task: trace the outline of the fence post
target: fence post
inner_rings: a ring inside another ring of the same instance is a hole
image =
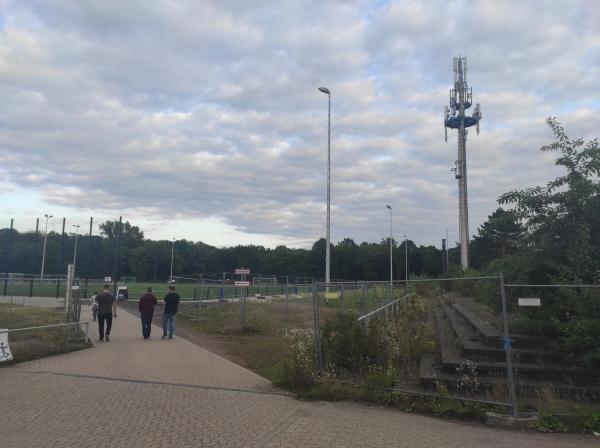
[[[85,332],[86,342],[89,342],[90,340],[89,334],[90,328],[90,322],[89,320],[85,322]]]
[[[60,243],[59,260],[58,264],[59,270],[60,273],[62,268],[62,262],[64,255],[65,233],[66,218],[63,217],[62,225],[62,229]],[[55,298],[59,298],[60,288],[60,278],[61,277],[57,278]]]
[[[3,296],[7,296],[7,291],[9,271],[13,272],[10,266],[11,251],[12,249],[12,243],[13,229],[14,219],[11,219],[10,223],[10,227],[8,237],[6,257],[6,265],[4,282],[3,291]]]
[[[242,286],[241,286],[239,291],[240,309],[240,317],[241,331],[243,332],[246,328],[246,300],[245,296],[247,292],[247,288]],[[245,282],[245,276],[246,275],[242,274],[241,279]],[[238,296],[237,290],[237,286],[235,289],[235,295]]]
[[[318,289],[317,285],[313,283],[313,306],[314,328],[315,350],[315,365],[318,371],[322,370],[321,369],[321,352],[320,331],[319,298],[318,293]]]
[[[30,282],[29,293],[29,298],[33,297],[34,283],[34,279],[35,275],[34,273],[40,257],[39,254],[39,244],[38,246],[37,241],[39,234],[39,223],[40,219],[36,217],[35,238],[35,248],[34,253],[31,260],[32,261],[31,268],[32,277]]]
[[[92,277],[91,270],[92,253],[93,249],[92,244],[93,239],[92,235],[93,229],[93,217],[90,217],[89,236],[87,255],[86,262],[86,273],[85,286],[84,297],[88,297],[88,280]]]
[[[200,322],[200,314],[201,300],[199,297],[196,302],[197,312],[197,321]]]
[[[288,311],[289,295],[289,283],[286,283],[286,291],[285,298],[286,296],[285,305],[285,319],[287,320]]]
[[[511,405],[511,413],[513,417],[517,417],[518,413],[517,407],[512,360],[512,341],[510,340],[509,333],[507,315],[506,297],[503,273],[500,273],[499,276],[501,297],[502,301],[502,311],[504,332],[503,335],[503,343],[506,356],[507,375],[509,391],[509,397]]]
[[[71,306],[71,298],[72,292],[71,287],[73,280],[73,264],[67,264],[66,284],[65,289],[64,306],[66,317],[66,322],[71,322],[71,314],[70,310]]]

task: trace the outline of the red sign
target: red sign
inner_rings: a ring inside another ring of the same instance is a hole
[[[236,268],[234,272],[235,272],[236,275],[249,275],[250,273],[250,269],[242,268]]]

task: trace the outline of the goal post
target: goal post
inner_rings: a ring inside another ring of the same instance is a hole
[[[278,283],[277,278],[276,276],[264,276],[260,275],[258,276],[254,276],[253,279],[253,284],[256,285],[273,285]]]

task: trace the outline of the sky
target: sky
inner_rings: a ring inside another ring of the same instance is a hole
[[[458,240],[458,188],[451,169],[457,157],[457,132],[448,130],[448,142],[444,141],[443,113],[453,81],[452,60],[459,55],[468,57],[468,82],[482,111],[481,133],[470,130],[467,145],[470,234],[498,207],[497,197],[504,192],[544,184],[560,173],[554,165],[555,154],[538,151],[554,138],[544,119],[556,115],[571,136],[590,140],[600,135],[600,2],[596,1],[344,1],[196,1],[92,0],[0,1],[0,227],[14,218],[23,229],[45,214],[51,214],[50,229],[59,225],[59,216],[82,224],[88,216],[123,219],[141,227],[149,239],[190,239],[221,247],[242,244],[307,247],[326,233],[327,97],[316,89],[325,85],[331,92],[331,239],[378,242],[390,234],[388,204],[392,206],[394,239],[405,236],[419,244],[439,246],[447,228],[451,244]]]

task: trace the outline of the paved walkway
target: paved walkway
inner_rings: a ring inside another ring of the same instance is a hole
[[[351,403],[303,402],[271,387],[267,381],[255,374],[178,337],[171,340],[160,340],[161,330],[153,326],[153,339],[143,341],[138,319],[122,310],[114,322],[111,342],[98,344],[92,349],[20,364],[0,370],[0,415],[2,423],[0,446],[5,447],[258,447],[442,447],[446,448],[515,447],[573,448],[599,446],[600,440],[591,436],[555,435],[509,431],[409,414],[394,410]]]

